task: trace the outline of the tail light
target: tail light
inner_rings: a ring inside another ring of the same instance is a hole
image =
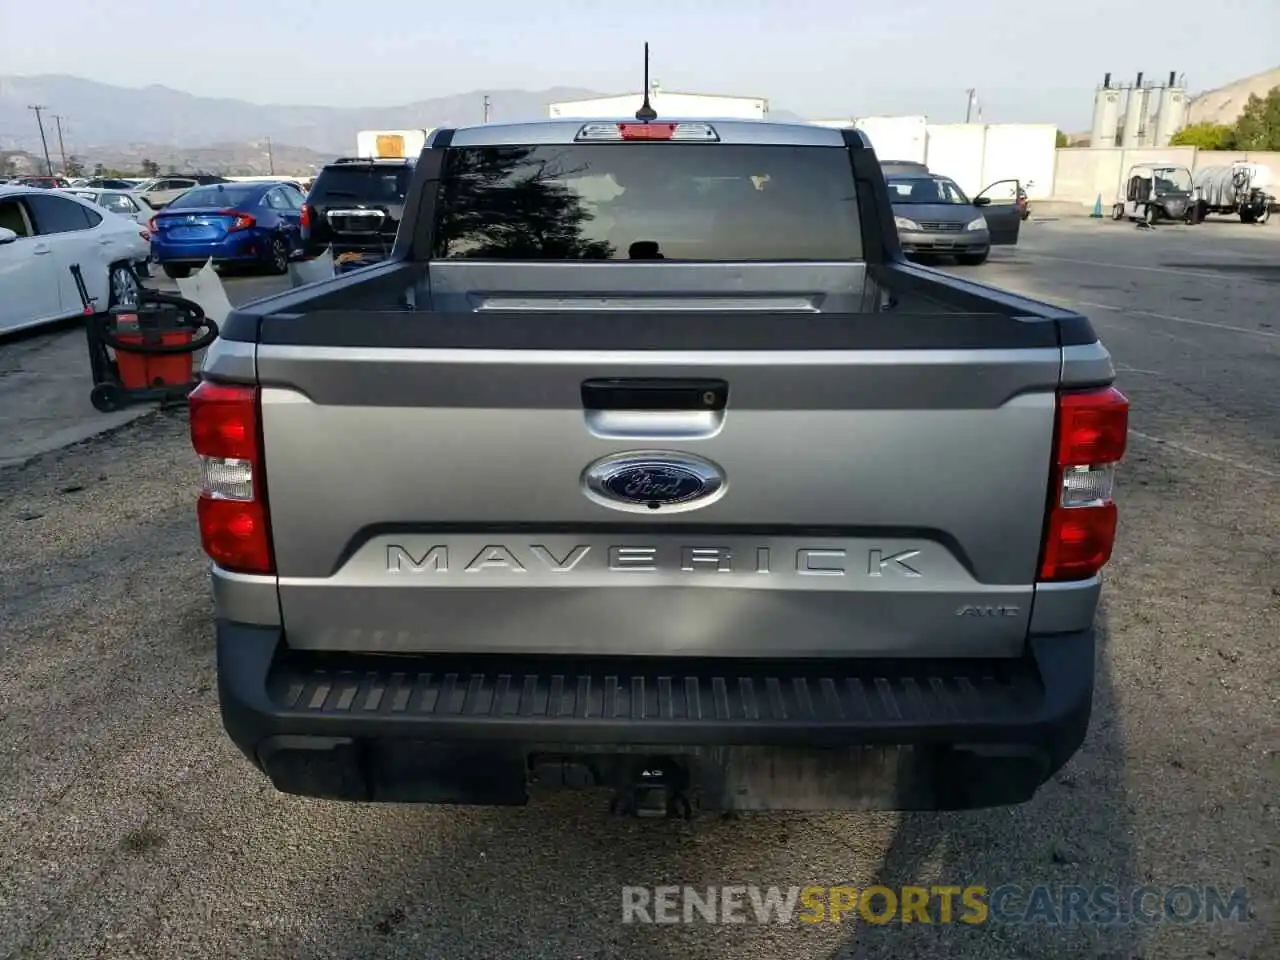
[[[574,138],[578,141],[688,141],[719,142],[719,135],[710,123],[686,122],[627,122],[598,122],[585,124]]]
[[[155,217],[151,217],[148,224],[149,229],[152,233],[156,233],[158,229],[157,226],[157,220]]]
[[[193,447],[200,460],[202,486],[196,506],[203,550],[218,567],[234,573],[269,574],[274,572],[265,489],[260,427],[260,395],[258,387],[202,381],[189,396],[190,428]]]
[[[233,218],[233,223],[228,227],[228,232],[232,232],[249,229],[255,226],[256,221],[253,216],[233,210],[222,211],[223,215],[228,216]]]
[[[139,231],[139,235],[143,241],[150,242],[152,234],[148,230],[144,229]]]
[[[300,212],[300,224],[302,235],[304,239],[309,237],[309,231],[311,227],[313,215],[312,205],[304,203]]]
[[[1103,389],[1060,393],[1058,398],[1054,464],[1039,578],[1044,581],[1067,581],[1087,579],[1097,574],[1111,557],[1117,527],[1117,510],[1113,499],[1116,468],[1126,451],[1129,403],[1124,394],[1112,386]]]

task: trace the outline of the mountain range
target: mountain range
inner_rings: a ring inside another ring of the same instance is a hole
[[[478,91],[412,102],[392,107],[344,108],[321,106],[260,105],[240,100],[197,96],[159,85],[130,89],[67,75],[0,76],[0,149],[19,150],[38,156],[42,150],[37,122],[30,105],[46,105],[45,131],[56,167],[60,154],[54,115],[60,116],[66,153],[111,167],[135,164],[145,157],[166,167],[229,165],[264,172],[272,161],[279,172],[355,151],[356,132],[363,129],[414,129],[483,122],[487,95],[492,121],[517,121],[546,117],[549,102],[605,95],[576,87],[557,87],[539,91],[507,90]],[[799,119],[792,114],[773,111],[781,119]]]

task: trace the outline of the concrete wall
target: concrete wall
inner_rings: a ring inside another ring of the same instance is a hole
[[[1148,162],[1165,162],[1183,165],[1193,170],[1243,160],[1264,164],[1280,174],[1280,152],[1244,151],[1201,151],[1191,147],[1169,147],[1125,150],[1118,148],[1066,148],[1056,150],[1057,160],[1051,200],[1091,207],[1100,194],[1105,210],[1115,201],[1123,178],[1133,164]]]

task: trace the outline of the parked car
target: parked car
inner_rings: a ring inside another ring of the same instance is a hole
[[[862,131],[756,121],[546,121],[438,130],[419,161],[396,248],[386,262],[235,308],[206,354],[189,410],[203,481],[196,516],[211,570],[220,709],[228,735],[278,790],[333,800],[521,805],[530,785],[612,788],[617,811],[658,815],[704,809],[961,809],[1025,802],[1077,752],[1089,727],[1097,658],[1095,613],[1116,530],[1113,473],[1126,448],[1128,401],[1113,385],[1113,361],[1084,314],[904,262],[877,159]]]
[[[89,178],[78,184],[73,185],[77,187],[96,189],[130,191],[136,188],[135,182],[122,178],[97,177]]]
[[[69,267],[79,264],[87,289],[99,307],[136,302],[139,286],[135,265],[145,262],[149,249],[148,235],[136,223],[80,198],[35,187],[0,185],[0,277],[4,281],[0,298],[0,334],[78,315],[84,309]]]
[[[394,243],[414,168],[414,160],[350,158],[327,164],[317,176],[307,197],[303,212],[303,237],[307,255],[314,256],[330,247],[338,272],[378,262],[388,256]]]
[[[991,246],[1017,244],[1022,216],[1016,200],[1020,186],[1017,180],[997,181],[971,200],[952,179],[932,173],[926,174],[890,174],[886,180],[903,252],[909,255],[953,255],[961,264],[978,265],[987,261]]]
[[[68,186],[68,181],[64,178],[56,176],[24,176],[16,179],[13,184],[44,189],[60,189]]]
[[[156,209],[161,209],[188,191],[198,186],[229,183],[227,178],[218,175],[186,175],[158,178],[136,187],[133,192],[143,197],[149,205]]]
[[[301,213],[304,197],[296,187],[284,182],[216,183],[191,189],[153,216],[149,223],[152,236],[152,258],[171,279],[185,277],[208,260],[219,266],[236,264],[256,266],[276,274],[286,273],[291,259],[301,253]]]
[[[141,196],[135,195],[126,189],[97,189],[85,187],[74,187],[61,191],[93,203],[121,216],[128,218],[149,229],[149,222],[155,211]]]

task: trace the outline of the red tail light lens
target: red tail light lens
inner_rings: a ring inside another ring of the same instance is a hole
[[[233,221],[227,232],[232,232],[249,229],[255,226],[256,222],[255,218],[251,215],[232,210],[222,211],[223,215],[233,217]]]
[[[677,124],[673,123],[628,123],[618,123],[618,130],[623,140],[669,140],[673,139]]]
[[[310,228],[313,215],[312,207],[308,204],[303,204],[300,213],[300,226],[304,231]]]
[[[1115,470],[1126,451],[1129,401],[1117,388],[1061,393],[1058,400],[1054,467],[1051,476],[1051,488],[1039,579],[1046,581],[1085,580],[1097,574],[1111,558],[1117,527],[1117,510],[1113,499]]]
[[[202,547],[211,560],[225,571],[268,575],[274,572],[261,452],[259,425],[260,396],[258,387],[214,383],[202,381],[189,396],[190,429],[193,448],[200,459],[202,482],[197,508]]]
[[[148,226],[151,232],[153,233],[157,232],[157,219],[153,216],[149,221]]]

